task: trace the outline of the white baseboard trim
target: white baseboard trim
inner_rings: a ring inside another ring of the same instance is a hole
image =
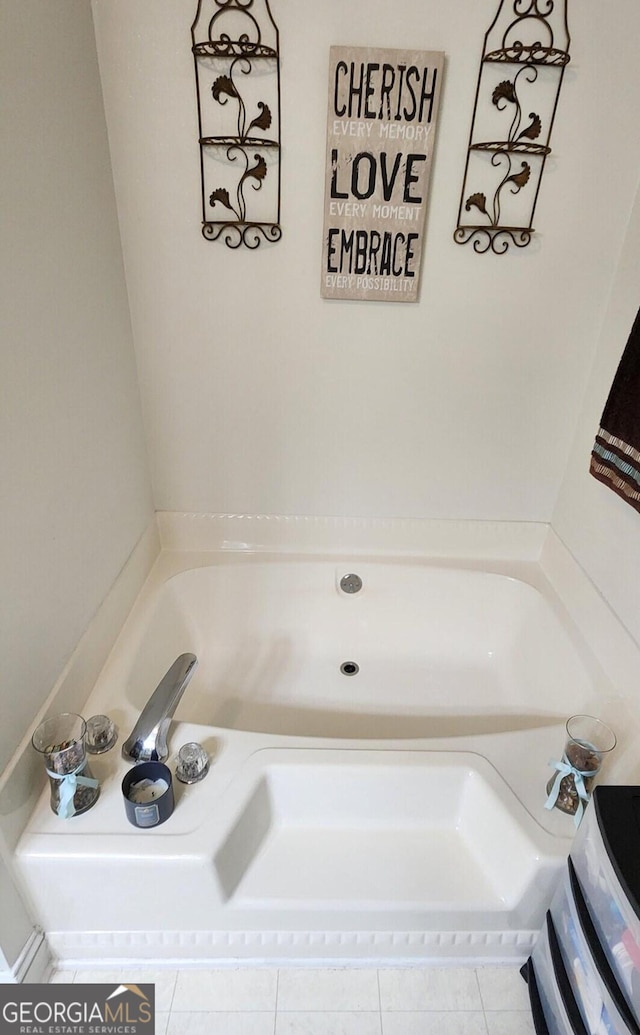
[[[35,927],[31,935],[15,963],[11,969],[0,971],[0,984],[42,983],[46,982],[53,966],[53,961],[47,941],[43,931]]]
[[[522,962],[528,958],[537,937],[538,931],[476,931],[468,932],[408,931],[174,931],[170,932],[50,932],[47,938],[57,966],[65,970],[95,967],[99,959],[101,967],[131,967],[186,968],[206,965],[297,966],[330,965],[373,966],[436,962],[456,964]]]

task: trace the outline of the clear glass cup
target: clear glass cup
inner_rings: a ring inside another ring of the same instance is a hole
[[[87,811],[96,803],[100,792],[99,783],[93,776],[86,755],[86,723],[82,717],[73,713],[63,713],[47,719],[38,726],[32,737],[33,747],[42,755],[50,784],[50,800],[52,811],[62,818],[69,818]]]
[[[568,719],[566,726],[567,737],[562,760],[551,764],[556,767],[556,774],[550,778],[546,788],[548,796],[547,808],[555,807],[568,814],[581,816],[584,805],[588,802],[595,777],[600,773],[605,757],[616,747],[616,737],[612,730],[600,720],[588,715],[575,715]],[[556,789],[558,796],[551,800]]]

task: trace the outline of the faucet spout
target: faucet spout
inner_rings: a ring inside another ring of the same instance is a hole
[[[131,734],[122,747],[122,755],[129,762],[165,761],[168,756],[167,734],[170,723],[179,702],[198,664],[197,657],[189,652],[179,656],[166,673],[147,702]]]

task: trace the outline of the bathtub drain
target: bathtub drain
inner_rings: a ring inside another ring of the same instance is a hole
[[[352,661],[348,661],[343,663],[340,667],[341,673],[348,676],[352,676],[356,675],[359,671],[359,665]]]
[[[350,573],[343,576],[340,581],[340,589],[347,594],[353,594],[357,593],[362,589],[363,583],[361,578],[356,573]]]

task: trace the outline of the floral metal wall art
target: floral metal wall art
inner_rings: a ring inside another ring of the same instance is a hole
[[[199,0],[195,19],[191,29],[197,92],[202,195],[202,233],[207,240],[223,239],[229,248],[247,247],[255,250],[263,241],[276,242],[281,238],[280,213],[280,108],[279,35],[267,0]]]
[[[567,0],[501,0],[495,17],[485,37],[456,230],[453,239],[461,245],[472,241],[475,252],[504,254],[512,244],[519,248],[527,247],[534,232],[533,220],[546,160],[551,151],[549,144],[565,69],[569,61],[570,38],[567,20]]]

